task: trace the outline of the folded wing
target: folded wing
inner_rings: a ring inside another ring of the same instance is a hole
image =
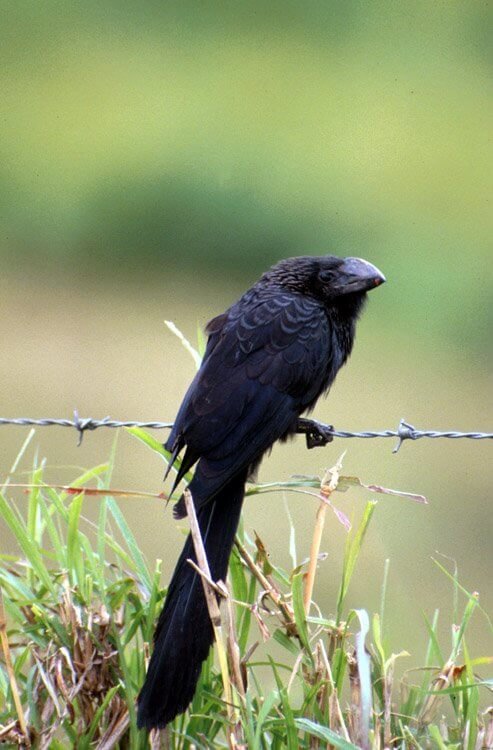
[[[199,459],[202,479],[207,479],[209,496],[239,471],[257,461],[273,442],[293,430],[300,413],[311,406],[322,390],[331,366],[331,333],[328,319],[322,306],[315,300],[294,293],[272,292],[266,295],[247,295],[225,313],[211,321],[207,328],[209,339],[203,362],[184,399],[166,446],[174,454],[187,447],[181,470],[176,481]]]

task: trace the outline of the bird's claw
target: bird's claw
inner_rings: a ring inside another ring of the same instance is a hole
[[[316,421],[303,418],[299,418],[297,425],[297,432],[305,434],[307,448],[309,449],[317,447],[322,447],[333,440],[333,435],[332,433],[334,429],[332,425],[327,425]]]
[[[306,434],[306,440],[307,448],[310,449],[317,447],[322,447],[333,441],[333,437],[332,433],[333,427],[332,425],[323,425],[315,423]]]

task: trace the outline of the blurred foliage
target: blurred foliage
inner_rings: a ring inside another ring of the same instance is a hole
[[[0,32],[2,108],[0,123],[0,257],[4,267],[60,268],[77,274],[150,272],[171,267],[207,269],[213,274],[254,275],[279,257],[309,252],[363,255],[382,266],[404,299],[411,299],[418,328],[428,323],[427,297],[437,295],[437,330],[480,347],[487,337],[486,303],[488,243],[491,235],[487,124],[492,114],[487,94],[490,44],[486,33],[488,4],[422,0],[412,3],[312,0],[239,3],[147,0],[140,3],[61,0],[3,0]],[[450,300],[462,299],[460,311],[446,310]]]
[[[172,420],[193,372],[187,353],[163,331],[162,318],[173,319],[192,337],[197,326],[222,310],[271,263],[290,254],[331,252],[366,257],[382,268],[389,282],[374,295],[360,325],[357,346],[328,401],[318,403],[316,417],[347,429],[387,428],[405,417],[421,428],[491,430],[491,403],[484,359],[491,337],[488,297],[492,271],[489,148],[491,50],[487,3],[446,0],[405,2],[334,0],[224,2],[96,0],[0,0],[0,321],[4,356],[0,373],[2,416],[69,416],[76,405],[82,415]],[[407,444],[396,458],[381,441],[350,441],[350,463],[353,473],[420,490],[432,499],[425,513],[402,505],[383,504],[353,604],[373,611],[375,573],[390,556],[394,575],[389,591],[396,649],[405,641],[416,662],[421,632],[414,601],[429,611],[444,606],[442,585],[428,573],[427,558],[437,550],[457,560],[468,586],[480,589],[484,606],[491,604],[490,445],[468,441]],[[50,479],[59,483],[62,464],[99,462],[111,437],[97,430],[77,453],[74,441],[55,429],[37,433],[41,451],[55,466]],[[165,582],[179,549],[176,536],[158,508],[145,505],[133,527],[149,559],[164,555]],[[275,450],[262,469],[266,478],[316,472],[334,453],[305,452],[298,441]],[[161,469],[122,441],[116,484],[161,491]],[[245,509],[256,529],[279,529],[279,505],[251,497]],[[21,428],[2,428],[0,466],[9,467],[26,432]],[[295,503],[292,509],[301,544],[307,545],[305,508]],[[328,564],[320,603],[327,607],[336,593]],[[335,566],[340,538],[331,533],[326,545]],[[478,649],[487,649],[484,635],[474,635]],[[348,515],[359,510],[348,497]]]

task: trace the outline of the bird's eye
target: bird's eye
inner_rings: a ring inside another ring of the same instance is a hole
[[[333,270],[327,270],[319,273],[319,278],[322,283],[329,283],[333,281],[335,277],[335,274]]]

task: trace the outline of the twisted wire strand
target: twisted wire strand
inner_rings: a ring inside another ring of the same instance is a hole
[[[434,430],[419,430],[401,418],[398,428],[394,430],[390,429],[374,431],[370,430],[356,432],[336,429],[331,426],[313,421],[324,433],[332,437],[347,439],[397,438],[398,442],[393,452],[397,452],[405,440],[415,440],[423,438],[435,439],[439,438],[454,439],[471,439],[476,440],[493,439],[493,433],[475,431],[469,432],[463,432],[455,430],[442,431]],[[138,421],[128,420],[124,421],[114,420],[109,417],[101,419],[81,418],[75,410],[73,419],[43,418],[34,419],[26,417],[12,418],[6,418],[0,417],[0,425],[14,425],[39,427],[52,426],[72,427],[79,432],[79,445],[85,432],[103,427],[110,428],[137,427],[149,429],[171,429],[174,423],[157,421]]]

